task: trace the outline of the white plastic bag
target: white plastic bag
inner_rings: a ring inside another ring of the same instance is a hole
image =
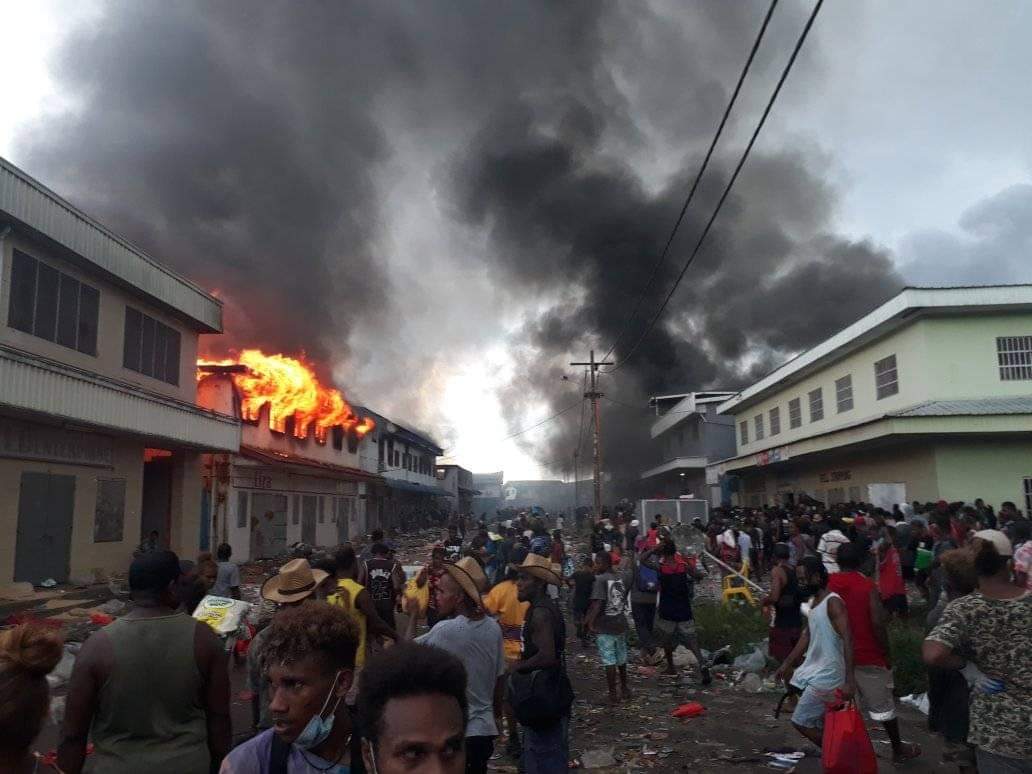
[[[225,637],[235,634],[240,627],[243,618],[252,606],[246,601],[209,595],[204,597],[193,612],[193,616],[196,620],[206,622],[219,635]]]

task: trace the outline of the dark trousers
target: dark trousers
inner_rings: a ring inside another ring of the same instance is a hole
[[[655,639],[653,634],[653,630],[656,612],[656,604],[636,603],[632,603],[631,608],[639,643],[643,649],[650,649],[655,647]]]
[[[486,774],[488,767],[488,763],[493,753],[495,736],[473,736],[466,738],[466,774]]]

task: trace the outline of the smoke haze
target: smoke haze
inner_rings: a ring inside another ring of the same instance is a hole
[[[54,77],[76,106],[21,134],[25,168],[170,265],[226,299],[226,335],[212,347],[251,346],[306,354],[335,373],[340,386],[377,410],[427,427],[450,446],[452,430],[434,401],[451,373],[448,365],[500,341],[511,366],[497,396],[512,432],[542,400],[557,411],[579,397],[581,374],[567,364],[616,342],[661,250],[763,15],[759,5],[589,2],[368,2],[313,4],[133,0],[107,4],[102,19],[73,32],[54,61]],[[903,285],[885,249],[833,233],[837,188],[824,177],[821,151],[806,139],[783,146],[760,143],[666,314],[625,367],[602,383],[609,397],[642,409],[648,394],[735,387],[860,316]],[[774,75],[801,25],[803,7],[784,2],[755,66],[757,87],[747,95],[639,315],[612,355],[620,361],[664,296],[717,198]],[[647,413],[606,403],[604,437],[607,466],[631,478],[646,459]],[[576,409],[552,424],[547,442],[523,446],[547,471],[564,472],[582,429]],[[811,39],[795,68],[820,75],[819,41]],[[792,110],[789,88],[777,109]]]

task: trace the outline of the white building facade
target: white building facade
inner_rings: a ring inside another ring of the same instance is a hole
[[[711,478],[721,478],[733,502],[748,505],[794,502],[803,494],[826,503],[865,501],[888,507],[895,501],[971,501],[980,496],[995,506],[1009,500],[1026,510],[1032,503],[1032,285],[955,288],[909,288],[831,338],[790,361],[724,403],[717,410],[735,421],[736,454],[710,467]]]

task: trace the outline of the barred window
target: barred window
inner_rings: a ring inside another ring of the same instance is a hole
[[[880,399],[897,394],[899,390],[897,364],[895,354],[878,361],[874,364],[876,388],[876,398]]]
[[[853,401],[853,392],[851,374],[841,377],[835,381],[836,393],[837,412],[840,413],[851,410],[854,406]]]
[[[824,415],[822,389],[817,387],[816,389],[808,393],[810,416],[810,421],[814,422],[822,420]]]
[[[801,415],[801,398],[795,398],[789,401],[789,420],[791,429],[799,428],[802,422]]]
[[[764,428],[764,418],[762,413],[754,416],[755,436],[756,440],[761,440],[765,437]]]
[[[997,352],[1000,375],[1001,380],[1032,380],[1032,336],[997,337]]]
[[[770,435],[773,436],[780,433],[780,411],[779,407],[774,407],[769,410],[769,417]]]
[[[748,425],[747,421],[742,421],[740,424],[740,443],[744,445],[749,443]]]

